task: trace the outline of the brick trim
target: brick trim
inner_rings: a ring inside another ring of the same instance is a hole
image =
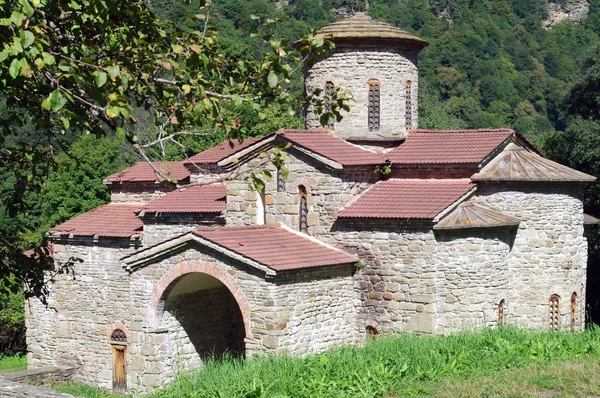
[[[123,324],[119,322],[114,322],[116,323],[109,323],[109,329],[106,335],[106,337],[107,341],[111,342],[111,336],[114,330],[118,329],[122,330],[125,334],[128,344],[131,340],[130,333],[127,327]]]
[[[171,268],[165,272],[157,283],[150,297],[149,305],[153,313],[156,311],[160,303],[172,288],[173,282],[178,279],[187,274],[194,273],[203,273],[211,276],[217,279],[226,286],[238,304],[244,323],[246,338],[250,338],[252,334],[250,324],[250,306],[236,279],[231,275],[217,265],[198,260],[179,261],[178,265]]]

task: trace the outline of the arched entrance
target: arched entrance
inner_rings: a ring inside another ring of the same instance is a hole
[[[156,316],[156,326],[163,329],[167,335],[167,357],[177,357],[183,367],[190,367],[207,357],[221,357],[226,354],[236,357],[245,355],[245,339],[248,335],[248,322],[249,306],[235,279],[220,268],[207,263],[191,261],[183,263],[166,272],[157,284],[152,296],[150,305]]]

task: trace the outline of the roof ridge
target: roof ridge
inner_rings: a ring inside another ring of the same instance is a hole
[[[409,132],[408,137],[410,137],[410,133],[421,133],[432,134],[441,133],[439,134],[448,133],[474,133],[478,132],[482,133],[487,132],[507,132],[516,133],[515,129],[507,128],[483,128],[479,129],[445,129],[441,130],[433,129],[411,129]]]
[[[254,225],[234,226],[229,226],[225,225],[225,226],[220,225],[214,226],[208,227],[210,226],[202,226],[198,227],[190,232],[199,231],[208,231],[225,230],[229,231],[230,230],[242,230],[265,229],[274,229],[280,227],[281,223],[275,224]]]

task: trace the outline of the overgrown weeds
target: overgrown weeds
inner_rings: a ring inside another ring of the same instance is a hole
[[[420,386],[443,380],[464,380],[489,377],[502,370],[531,366],[546,366],[575,359],[584,356],[600,357],[600,329],[596,327],[580,334],[531,332],[510,328],[484,330],[479,333],[465,333],[449,336],[428,336],[402,335],[379,338],[368,342],[365,347],[344,347],[321,354],[302,358],[283,356],[251,357],[245,360],[229,358],[218,361],[207,361],[202,371],[179,374],[176,380],[165,389],[154,394],[153,398],[179,397],[183,398],[202,397],[372,397],[413,395]]]

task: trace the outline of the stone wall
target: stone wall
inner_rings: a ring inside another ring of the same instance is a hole
[[[355,277],[356,288],[362,304],[358,315],[361,332],[365,333],[366,326],[374,327],[379,333],[392,333],[407,330],[429,333],[433,333],[435,325],[435,300],[436,268],[434,256],[436,241],[430,225],[417,224],[409,225],[397,220],[361,220],[340,220],[335,224],[331,237],[321,236],[318,237],[350,253],[357,254],[365,266]]]
[[[498,304],[505,299],[504,311],[506,320],[511,318],[508,302],[508,272],[506,260],[514,237],[513,230],[505,228],[484,228],[436,233],[437,245],[436,243],[435,261],[437,265],[436,286],[436,298],[437,308],[436,331],[440,333],[478,329],[484,326],[497,326],[498,318]]]
[[[573,292],[577,293],[578,301],[576,312],[576,330],[582,330],[584,323],[584,306],[587,262],[587,241],[584,236],[583,219],[583,185],[563,183],[530,184],[525,185],[509,184],[480,184],[476,199],[496,210],[511,216],[519,217],[522,221],[517,232],[512,248],[506,259],[510,287],[507,302],[511,312],[506,322],[523,327],[548,329],[549,315],[549,297],[557,293],[561,298],[560,303],[561,323],[563,328],[570,328],[570,297]]]
[[[173,237],[190,231],[200,226],[212,226],[225,224],[225,219],[222,214],[184,213],[145,213],[139,215],[144,224],[143,242],[146,247],[156,244]]]
[[[298,228],[300,194],[298,188],[301,184],[307,189],[308,217],[308,234],[312,235],[327,234],[336,220],[339,209],[378,180],[379,176],[371,166],[350,168],[339,171],[329,169],[295,150],[291,149],[287,157],[286,164],[290,173],[285,183],[285,190],[277,193],[276,170],[272,164],[265,166],[275,178],[267,182],[265,197],[266,223],[270,224],[280,222],[293,228]],[[241,165],[237,173],[236,179],[227,182],[227,225],[256,225],[257,193],[250,190],[248,180],[251,172],[260,173],[256,166],[263,163],[261,159],[255,159]]]
[[[168,182],[159,183],[157,182],[126,182],[120,183],[116,182],[106,183],[111,193],[111,203],[146,203],[176,189],[176,185]]]
[[[349,101],[350,112],[343,115],[343,120],[335,123],[335,131],[338,136],[350,139],[358,137],[362,138],[375,137],[379,134],[394,136],[406,136],[405,105],[406,81],[412,81],[412,128],[418,128],[418,87],[417,50],[399,50],[395,48],[344,48],[340,47],[332,51],[329,57],[319,61],[305,73],[305,85],[307,93],[312,93],[317,89],[324,90],[326,83],[331,82],[343,91],[351,91],[353,101]],[[377,79],[380,84],[380,131],[368,133],[368,96],[370,79]],[[306,114],[306,128],[320,128],[319,116],[309,109]]]
[[[356,270],[354,266],[325,267],[283,272],[274,281],[277,287],[273,290],[275,317],[267,325],[273,336],[273,348],[279,353],[285,352],[296,355],[302,355],[321,352],[342,345],[363,342],[357,322],[358,309],[361,305],[354,287],[353,275]]]

